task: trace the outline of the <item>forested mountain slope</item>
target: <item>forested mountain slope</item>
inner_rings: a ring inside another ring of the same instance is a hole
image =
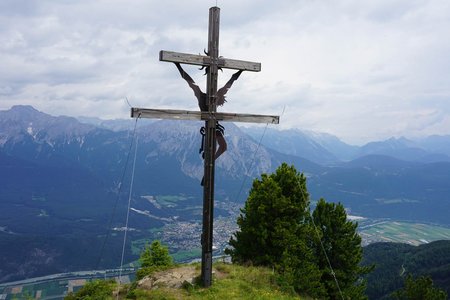
[[[364,255],[363,264],[366,265],[376,264],[376,269],[367,276],[368,282],[367,293],[370,299],[389,299],[388,296],[393,292],[403,286],[403,282],[407,274],[411,274],[415,277],[424,275],[432,278],[435,285],[445,290],[450,294],[450,241],[438,241],[418,246],[412,246],[407,244],[389,243],[375,243],[364,247]]]

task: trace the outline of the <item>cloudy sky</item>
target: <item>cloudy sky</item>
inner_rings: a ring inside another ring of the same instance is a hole
[[[258,73],[244,72],[228,94],[228,101],[220,111],[282,115],[280,128],[295,128],[332,133],[348,143],[357,144],[399,136],[414,137],[435,134],[450,134],[450,0],[286,0],[280,1],[258,0],[217,0],[221,12],[220,55],[229,58],[262,62],[262,71]],[[195,98],[172,64],[158,61],[159,50],[167,50],[197,54],[207,47],[208,8],[216,5],[216,0],[165,1],[157,0],[110,0],[106,1],[78,0],[0,0],[0,111],[18,104],[29,104],[42,111],[53,115],[96,116],[104,119],[129,117],[129,107],[124,98],[136,107],[198,110]],[[186,66],[187,70],[201,87],[205,87],[205,76],[195,67]],[[219,84],[226,82],[233,71],[226,70],[220,75]]]

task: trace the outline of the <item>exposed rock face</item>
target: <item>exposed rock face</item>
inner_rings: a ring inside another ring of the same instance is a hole
[[[161,288],[159,287],[176,288],[181,288],[184,283],[186,282],[190,284],[193,284],[196,277],[200,275],[200,269],[197,270],[195,266],[185,266],[178,268],[172,269],[155,273],[150,276],[144,278],[138,282],[138,287],[142,289],[148,289],[146,290]]]

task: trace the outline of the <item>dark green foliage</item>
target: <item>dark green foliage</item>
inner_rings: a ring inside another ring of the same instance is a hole
[[[302,194],[302,187],[306,192],[306,180],[304,176],[296,171],[294,167],[283,164],[271,175],[263,174],[260,179],[255,179],[249,196],[237,220],[240,229],[229,242],[233,249],[227,249],[227,253],[231,255],[233,261],[243,263],[251,262],[256,265],[275,265],[279,263],[285,250],[292,240],[305,236],[301,226],[307,224],[307,219],[309,215],[309,201],[307,193]],[[302,235],[297,237],[297,233]]]
[[[447,296],[446,292],[438,288],[433,286],[433,280],[429,277],[422,276],[414,280],[410,274],[406,278],[405,283],[403,288],[393,293],[393,298],[400,300],[446,300]]]
[[[117,284],[112,280],[108,281],[100,280],[95,280],[88,283],[84,286],[76,293],[71,293],[63,299],[68,300],[101,300],[112,299],[112,295],[114,288]]]
[[[301,241],[295,241],[292,246],[288,247],[282,256],[281,262],[278,267],[277,270],[280,275],[279,282],[292,286],[297,293],[305,293],[316,298],[326,299],[326,291],[322,282],[321,281],[321,273],[315,261],[311,248],[307,246],[305,242]]]
[[[284,287],[293,287],[295,291],[305,292],[314,297],[336,299],[341,297],[327,260],[319,240],[320,237],[340,285],[344,296],[353,299],[365,299],[364,293],[365,285],[360,279],[361,275],[370,271],[370,268],[363,268],[359,266],[362,256],[361,239],[356,232],[357,224],[348,221],[344,208],[341,204],[333,204],[320,200],[313,215],[314,221],[310,217],[309,204],[309,195],[306,188],[306,179],[303,174],[298,173],[294,167],[283,163],[272,175],[262,174],[261,180],[255,179],[250,194],[238,219],[239,230],[230,240],[230,244],[234,249],[227,249],[226,253],[231,255],[233,261],[240,263],[249,263],[274,267],[280,276],[279,284]],[[314,222],[319,226],[316,233],[314,229]]]
[[[159,240],[154,240],[150,246],[146,246],[145,250],[142,253],[140,259],[142,267],[159,266],[169,266],[173,265],[173,261],[170,255],[167,247],[162,245]]]
[[[146,246],[144,251],[141,253],[140,260],[141,264],[141,268],[137,271],[136,276],[138,280],[157,271],[163,270],[173,266],[173,259],[169,254],[168,247],[164,246],[158,240],[154,240],[151,244]]]
[[[367,294],[370,299],[382,299],[403,286],[404,278],[406,274],[410,274],[414,276],[430,276],[436,286],[444,289],[448,294],[450,291],[450,241],[438,241],[418,246],[413,246],[405,244],[391,243],[376,243],[365,247],[363,265],[377,264],[375,270],[367,276]]]
[[[295,290],[309,293],[314,296],[322,296],[324,291],[319,281],[320,273],[314,262],[312,250],[308,245],[313,232],[309,221],[310,217],[309,208],[309,195],[306,188],[306,178],[293,167],[283,163],[272,175],[263,174],[260,180],[255,178],[250,194],[238,219],[239,230],[230,240],[230,244],[234,249],[227,249],[226,253],[231,255],[234,262],[268,266],[275,268],[281,276],[280,282],[293,286]]]
[[[375,243],[364,247],[363,261],[363,265],[375,264],[375,269],[366,277],[368,283],[366,293],[370,299],[378,299],[385,295],[387,295],[391,293],[402,286],[403,280],[401,276],[402,270],[402,265],[404,262],[404,254],[413,249],[414,247],[408,244],[392,243]]]
[[[347,220],[347,216],[343,204],[327,203],[324,199],[320,199],[313,213],[313,220],[321,240],[314,243],[314,251],[317,263],[322,273],[321,281],[325,286],[328,296],[332,299],[337,299],[341,298],[339,287],[345,297],[352,299],[368,299],[365,295],[365,286],[364,282],[359,281],[362,275],[371,271],[371,267],[361,267],[362,253],[361,238],[357,232],[357,224]],[[333,275],[333,271],[338,282],[339,289],[335,279]],[[331,264],[333,269],[329,269]]]

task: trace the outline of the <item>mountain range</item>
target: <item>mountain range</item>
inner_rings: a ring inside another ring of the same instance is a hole
[[[121,242],[120,235],[110,234],[111,228],[121,228],[127,211],[128,194],[134,211],[129,226],[137,230],[129,234],[132,240],[141,238],[149,228],[159,228],[170,220],[185,221],[200,220],[202,191],[200,183],[203,174],[203,161],[199,153],[202,122],[129,120],[106,121],[90,118],[55,117],[39,111],[30,106],[16,106],[0,113],[0,282],[53,272],[62,272],[112,266],[120,254],[118,249]],[[273,128],[241,128],[227,122],[225,134],[229,150],[217,161],[216,178],[216,200],[242,205],[254,178],[263,173],[274,171],[283,161],[292,164],[308,177],[308,190],[313,202],[322,197],[333,202],[342,202],[351,214],[367,217],[434,223],[449,225],[450,199],[450,136],[432,136],[414,141],[403,138],[394,138],[361,146],[348,145],[332,135],[298,130],[277,130]],[[184,198],[181,206],[155,209],[155,204],[147,199],[159,195],[175,195]],[[137,258],[130,244],[125,257],[129,260]],[[227,216],[227,210],[216,207],[215,216]],[[132,172],[134,181],[131,189]]]
[[[377,141],[368,143],[362,146],[357,146],[346,144],[333,135],[308,131],[302,131],[298,129],[282,130],[278,130],[271,128],[245,128],[242,130],[255,139],[259,139],[263,134],[262,144],[283,153],[293,155],[300,156],[322,165],[335,165],[369,155],[378,155],[389,156],[401,160],[416,162],[430,163],[435,162],[450,162],[450,135],[442,136],[435,135],[415,140],[411,140],[404,137],[394,138],[393,137],[383,141]]]

